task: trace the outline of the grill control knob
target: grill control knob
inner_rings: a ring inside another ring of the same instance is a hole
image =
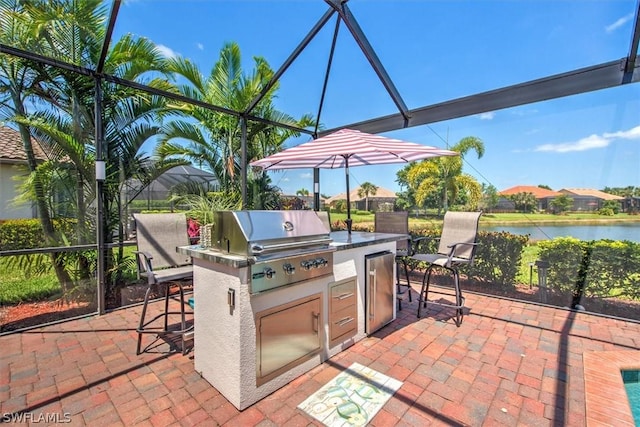
[[[267,278],[267,279],[271,279],[276,275],[276,271],[269,267],[267,267],[264,269],[264,273]]]
[[[283,264],[283,268],[286,274],[289,275],[293,275],[295,272],[295,268],[292,264],[288,263]]]
[[[328,261],[326,259],[322,258],[317,258],[314,262],[317,268],[323,268],[327,266],[328,265]]]
[[[301,266],[303,269],[303,270],[307,271],[313,268],[313,263],[312,261],[308,261],[305,260],[301,261]]]

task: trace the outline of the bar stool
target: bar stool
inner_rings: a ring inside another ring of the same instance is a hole
[[[170,335],[178,335],[182,341],[182,353],[186,354],[186,342],[193,339],[193,325],[187,325],[186,315],[194,313],[185,309],[188,304],[185,300],[184,280],[193,278],[193,268],[189,257],[178,254],[176,250],[177,246],[186,246],[190,244],[187,228],[186,214],[166,214],[134,214],[138,250],[134,252],[137,256],[138,278],[147,278],[147,285],[139,324],[136,330],[138,336],[136,354],[141,354],[142,340],[143,334]],[[153,289],[164,286],[164,310],[147,321],[146,317],[148,305]],[[179,311],[169,311],[170,288],[173,284],[179,287]],[[180,325],[178,329],[169,329],[169,315],[180,315]]]

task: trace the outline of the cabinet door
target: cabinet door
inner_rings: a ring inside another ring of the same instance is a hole
[[[321,350],[320,326],[321,322],[321,297],[317,295],[265,312],[257,314],[257,380],[258,386],[302,362],[306,360]]]

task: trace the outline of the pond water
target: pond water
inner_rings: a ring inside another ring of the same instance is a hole
[[[640,222],[634,223],[627,223],[604,225],[554,225],[508,226],[497,226],[489,227],[481,225],[479,230],[486,231],[505,231],[514,234],[530,235],[530,240],[543,240],[552,239],[556,237],[574,237],[581,240],[598,240],[602,239],[621,240],[627,240],[640,243]]]

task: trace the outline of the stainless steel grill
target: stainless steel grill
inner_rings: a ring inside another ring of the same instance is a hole
[[[250,288],[252,293],[262,292],[333,273],[333,252],[335,248],[331,247],[332,240],[329,232],[314,211],[214,211],[214,230],[212,234],[212,248],[226,254],[246,257],[251,265],[251,281]]]

